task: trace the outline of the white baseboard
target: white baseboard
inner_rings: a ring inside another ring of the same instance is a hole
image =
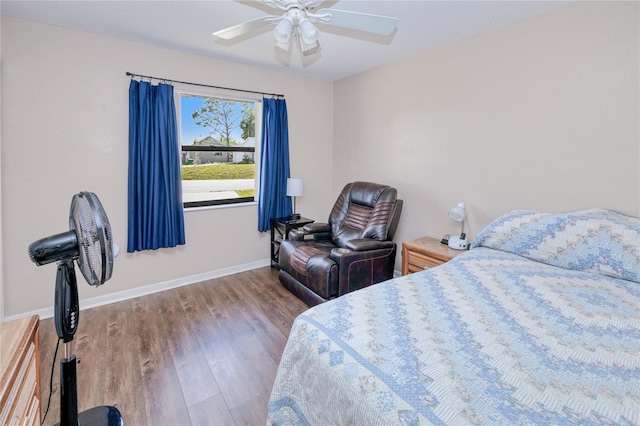
[[[84,299],[80,300],[80,305],[81,311],[88,309],[155,293],[166,290],[196,283],[258,268],[266,266],[270,266],[270,259],[259,261],[189,276],[158,283],[97,297]],[[49,307],[4,318],[4,321],[8,321],[21,318],[35,315],[39,315],[41,319],[51,318],[54,314],[54,306]],[[81,279],[78,279],[79,285],[81,285]]]

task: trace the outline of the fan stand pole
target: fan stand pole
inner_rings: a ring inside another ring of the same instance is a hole
[[[98,406],[82,412],[78,414],[77,395],[77,382],[76,365],[79,361],[73,354],[69,355],[67,351],[71,349],[71,342],[65,342],[65,358],[61,361],[60,366],[61,379],[60,380],[61,399],[60,426],[123,426],[124,424],[121,414],[117,408],[110,406]]]
[[[64,341],[64,357],[60,363],[60,426],[123,426],[123,420],[121,414],[117,408],[110,406],[100,406],[78,413],[77,392],[77,374],[76,365],[79,361],[72,353],[72,341],[78,325],[79,315],[78,297],[74,266],[72,260],[66,260],[59,263],[56,281],[56,287],[54,313],[54,318],[58,337]]]
[[[76,370],[77,358],[72,354],[70,354],[71,346],[71,342],[64,342],[65,358],[60,363],[60,384],[61,400],[60,425],[78,425],[77,386],[77,377]]]

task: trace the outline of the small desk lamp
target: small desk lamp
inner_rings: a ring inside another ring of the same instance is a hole
[[[293,201],[293,214],[289,217],[291,221],[292,220],[296,220],[300,219],[300,214],[296,213],[296,197],[303,195],[303,183],[302,179],[296,178],[288,178],[287,180],[286,195],[292,197]]]
[[[459,237],[451,236],[448,241],[448,246],[453,249],[459,250],[463,250],[467,248],[466,234],[464,232],[465,207],[463,201],[456,206],[452,208],[449,212],[449,217],[453,220],[461,223],[461,233]]]

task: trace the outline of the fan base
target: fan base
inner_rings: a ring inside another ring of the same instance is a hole
[[[81,426],[85,425],[105,426],[125,426],[120,412],[116,407],[110,406],[98,406],[82,412],[78,416],[78,424]]]

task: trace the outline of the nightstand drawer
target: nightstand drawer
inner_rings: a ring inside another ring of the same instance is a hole
[[[450,249],[447,245],[441,244],[440,240],[429,237],[424,237],[409,241],[402,242],[402,274],[404,275],[424,270],[424,269],[438,266],[448,261],[462,252],[456,250]]]
[[[437,266],[443,264],[445,261],[438,259],[419,253],[415,252],[408,252],[407,255],[408,268],[408,272],[411,273],[423,270],[423,269]]]

